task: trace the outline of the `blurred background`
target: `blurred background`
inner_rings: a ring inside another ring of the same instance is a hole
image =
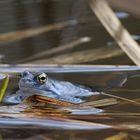
[[[96,17],[92,11],[89,5],[88,1],[84,0],[21,0],[0,0],[0,63],[5,64],[19,64],[23,63],[44,64],[95,64],[130,65],[134,65],[132,61],[128,57],[120,48],[114,40],[110,36]],[[119,1],[108,0],[109,4],[113,9],[116,15],[121,21],[131,34],[133,38],[140,44],[140,13],[138,9],[139,4],[140,4],[139,0],[122,0],[124,1],[118,0]]]

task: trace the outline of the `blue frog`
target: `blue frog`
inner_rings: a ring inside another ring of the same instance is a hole
[[[86,86],[82,85],[74,84],[70,82],[53,79],[49,77],[48,77],[46,73],[33,74],[33,73],[28,71],[24,71],[21,75],[21,77],[19,81],[19,90],[15,93],[17,94],[5,97],[5,102],[14,103],[19,103],[23,101],[24,99],[25,98],[34,95],[40,95],[58,99],[73,103],[80,103],[85,101],[80,98],[80,97],[84,97],[93,95],[98,94],[100,93],[98,92],[93,92],[92,89]]]

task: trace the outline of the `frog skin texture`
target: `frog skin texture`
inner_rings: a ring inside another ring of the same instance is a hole
[[[96,92],[93,92],[92,89],[83,85],[79,85],[68,82],[69,81],[64,81],[53,79],[49,77],[47,77],[47,79],[44,83],[40,83],[37,79],[37,75],[35,75],[28,71],[24,71],[22,74],[22,75],[19,82],[19,89],[16,93],[15,95],[12,95],[5,98],[5,102],[14,103],[18,103],[22,102],[24,98],[29,96],[36,95],[48,96],[49,97],[58,99],[73,103],[80,103],[85,101],[80,98],[80,97],[84,97],[93,95],[98,94],[100,93]]]

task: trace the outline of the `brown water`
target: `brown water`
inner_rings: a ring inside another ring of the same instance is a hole
[[[116,95],[134,101],[134,102],[129,101],[125,101],[121,99],[117,99],[117,104],[106,106],[102,106],[95,109],[93,107],[89,108],[82,109],[78,108],[74,111],[70,106],[69,111],[72,113],[68,113],[65,108],[53,108],[48,106],[36,107],[30,107],[24,110],[29,104],[25,104],[20,106],[11,106],[3,108],[0,105],[0,129],[1,135],[4,140],[11,139],[35,139],[39,140],[50,139],[66,139],[81,139],[79,140],[88,139],[93,139],[98,140],[109,137],[113,135],[124,135],[124,137],[138,140],[140,136],[139,133],[140,124],[139,119],[139,79],[140,72],[138,67],[106,67],[92,66],[88,67],[89,71],[85,71],[86,67],[57,67],[51,66],[45,70],[45,66],[37,69],[34,65],[34,67],[27,69],[33,71],[42,71],[46,72],[49,76],[57,79],[69,81],[75,83],[81,84],[85,84],[95,89],[98,87],[98,90],[102,91],[110,95]],[[14,89],[18,87],[18,81],[19,77],[15,76],[14,72],[10,77],[8,88],[6,94],[12,91],[15,92]],[[0,70],[8,73],[12,71],[18,73],[28,68],[24,67],[16,67],[6,68],[0,68]],[[100,94],[101,95],[85,98],[86,102],[91,101],[95,101],[103,99],[110,99],[110,97]],[[104,89],[105,84],[109,89]],[[122,83],[122,87],[121,85],[120,88],[118,83]]]
[[[0,0],[0,47],[1,63],[12,64],[23,63],[44,64],[92,64],[133,65],[133,63],[112,39],[92,12],[87,1],[83,0],[21,0]],[[5,114],[5,116],[1,110],[0,125],[0,140],[17,140],[21,139],[34,140],[50,140],[54,139],[83,140],[98,140],[110,137],[110,136],[117,135],[117,139],[120,135],[127,139],[138,140],[140,139],[140,134],[139,105],[128,101],[127,102],[117,98],[118,103],[114,105],[99,107],[96,109],[102,109],[106,114],[97,115],[93,110],[79,111],[81,115],[73,114],[68,114],[62,110],[51,110],[47,107],[39,110],[37,108],[33,108],[27,112]],[[40,71],[47,72],[49,76],[58,79],[86,85],[112,95],[123,97],[139,103],[139,93],[140,89],[139,84],[140,80],[139,73],[140,68],[135,66],[129,67],[106,67],[90,66],[74,67],[68,66],[64,67],[59,65],[57,67],[53,66],[24,66],[18,67],[15,65],[11,65],[7,67],[0,66],[0,72],[12,73],[6,94],[13,92],[13,94],[18,86],[19,77],[17,75],[21,72],[26,69],[33,71]],[[140,22],[139,18],[124,11],[120,11],[116,9],[117,15],[136,41],[140,44],[140,30],[139,26]],[[95,101],[101,99],[111,98],[104,95],[89,97],[84,99],[87,101]],[[118,81],[124,78],[128,80],[120,87],[118,87]],[[22,108],[13,106],[11,109],[3,108],[6,112]],[[31,114],[31,112],[37,113],[39,111],[47,112],[44,114]],[[14,33],[12,37],[8,37],[10,32]],[[30,31],[33,33],[30,36],[26,31]],[[5,35],[5,38],[1,39],[1,35]],[[109,89],[103,89],[107,85]],[[114,89],[110,87],[114,85]],[[43,31],[39,33],[40,29]],[[37,35],[34,34],[36,30]]]
[[[3,56],[2,63],[8,63],[12,64],[21,63],[38,63],[45,64],[49,63],[66,64],[128,64],[133,64],[129,59],[117,45],[112,39],[95,16],[91,10],[87,1],[83,0],[76,0],[78,1],[70,0],[56,0],[21,0],[5,0],[0,2],[0,31],[1,35],[6,34],[5,38],[0,40],[0,54]],[[117,11],[118,16],[124,25],[137,41],[139,43],[140,37],[139,18],[129,14],[124,11]],[[31,29],[32,32],[36,30],[36,32],[43,27],[47,28],[46,32],[44,29],[39,33],[30,35],[27,33],[22,37],[23,33],[16,31],[27,31]],[[17,33],[11,36],[13,37],[8,37],[10,32],[14,32]],[[61,24],[61,27],[57,27],[56,28],[57,24]]]

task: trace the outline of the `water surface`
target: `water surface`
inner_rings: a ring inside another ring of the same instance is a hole
[[[108,106],[97,107],[95,111],[94,108],[92,108],[81,110],[77,108],[73,110],[69,108],[69,112],[67,112],[65,107],[60,109],[55,107],[55,108],[51,110],[49,106],[41,107],[28,108],[28,111],[19,113],[25,106],[19,110],[15,105],[10,110],[11,114],[2,113],[8,111],[5,107],[1,113],[0,124],[1,135],[3,139],[35,139],[41,140],[46,138],[49,139],[65,139],[66,136],[69,139],[101,139],[106,138],[112,135],[116,135],[120,133],[125,133],[134,139],[138,139],[139,135],[139,105],[132,102],[117,99],[117,104],[112,105]],[[126,98],[135,101],[139,104],[139,82],[140,74],[139,67],[119,67],[118,69],[114,67],[106,68],[95,66],[95,70],[92,66],[89,72],[79,68],[80,67],[76,67],[71,71],[71,67],[60,68],[51,67],[55,72],[43,69],[49,76],[57,79],[69,81],[75,83],[87,85],[91,87],[102,91],[108,94],[114,95]],[[10,81],[7,90],[6,94],[10,93],[12,90],[13,94],[18,86],[19,74],[12,73],[10,77]],[[102,99],[107,99],[111,97],[103,95],[98,95],[85,98],[86,102],[91,101],[96,101]],[[27,68],[26,67],[18,68],[20,67],[15,67],[15,71],[21,71]],[[118,82],[123,81],[122,85],[118,87]],[[108,84],[108,89],[104,88]],[[40,115],[36,112],[42,112]],[[75,69],[79,69],[80,73]],[[37,113],[35,116],[33,112]],[[8,67],[7,72],[8,73],[9,68]],[[0,110],[2,110],[2,104]],[[37,70],[40,71],[41,68]],[[11,70],[13,69],[11,66]],[[31,71],[33,70],[31,67]],[[76,72],[73,71],[76,70]]]

